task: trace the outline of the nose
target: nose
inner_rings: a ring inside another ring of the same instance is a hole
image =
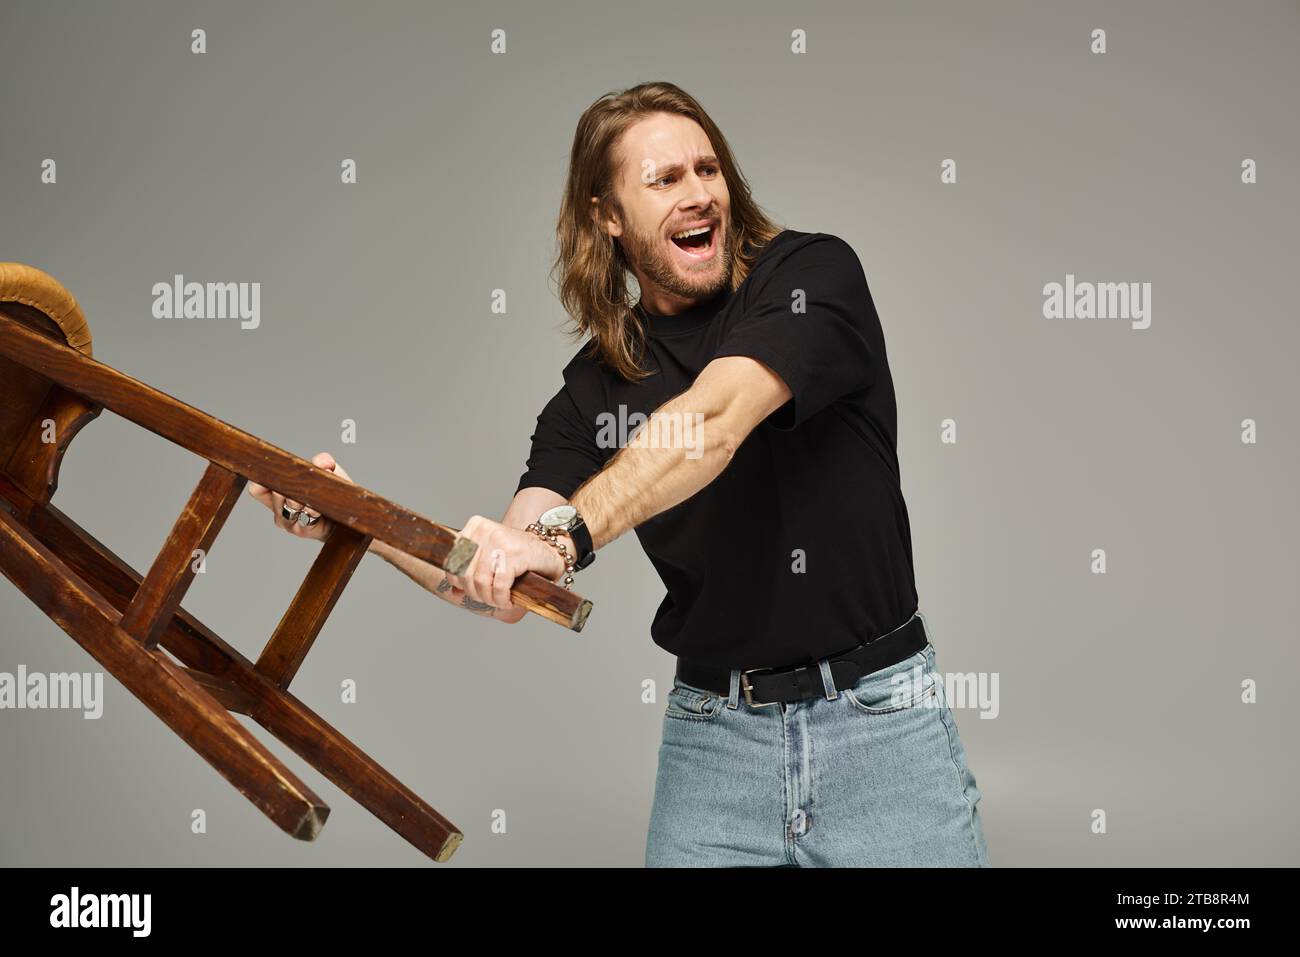
[[[714,199],[704,182],[693,169],[688,175],[684,182],[686,188],[680,204],[683,209],[708,208],[713,205]]]

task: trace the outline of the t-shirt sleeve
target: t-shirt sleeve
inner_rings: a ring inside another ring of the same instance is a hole
[[[568,499],[583,482],[602,467],[603,459],[595,441],[595,423],[586,424],[567,383],[551,398],[537,418],[525,471],[519,481],[516,491],[532,486],[549,488]]]
[[[816,239],[791,252],[774,270],[754,299],[724,332],[713,358],[732,355],[749,356],[762,362],[778,374],[792,392],[792,399],[771,414],[767,421],[776,428],[790,431],[844,396],[869,388],[875,379],[875,358],[872,341],[883,341],[878,318],[860,262],[852,247],[837,237],[820,233]]]

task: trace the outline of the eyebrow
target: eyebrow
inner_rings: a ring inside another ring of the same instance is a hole
[[[655,169],[656,179],[672,173],[680,173],[684,167],[681,163],[675,163],[661,168],[657,163]],[[698,158],[697,165],[701,165],[705,164],[709,165],[720,166],[718,159],[715,156],[709,155]]]

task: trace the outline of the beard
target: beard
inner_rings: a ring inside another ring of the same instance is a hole
[[[671,295],[691,300],[708,300],[730,286],[733,262],[729,228],[724,237],[724,242],[714,259],[701,265],[698,270],[689,268],[683,273],[667,248],[662,235],[639,231],[629,224],[620,240],[625,256],[646,278]]]

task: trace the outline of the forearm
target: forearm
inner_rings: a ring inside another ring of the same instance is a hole
[[[486,616],[492,613],[493,607],[484,603],[474,601],[465,595],[458,601],[451,597],[451,584],[443,570],[432,564],[377,540],[373,540],[367,550],[376,554],[401,571],[418,584],[442,599],[470,611]]]
[[[571,501],[582,515],[597,549],[648,519],[690,498],[720,475],[733,456],[738,443],[738,429],[732,409],[715,397],[715,391],[690,389],[656,409],[634,439],[616,453],[609,463],[574,492]]]

